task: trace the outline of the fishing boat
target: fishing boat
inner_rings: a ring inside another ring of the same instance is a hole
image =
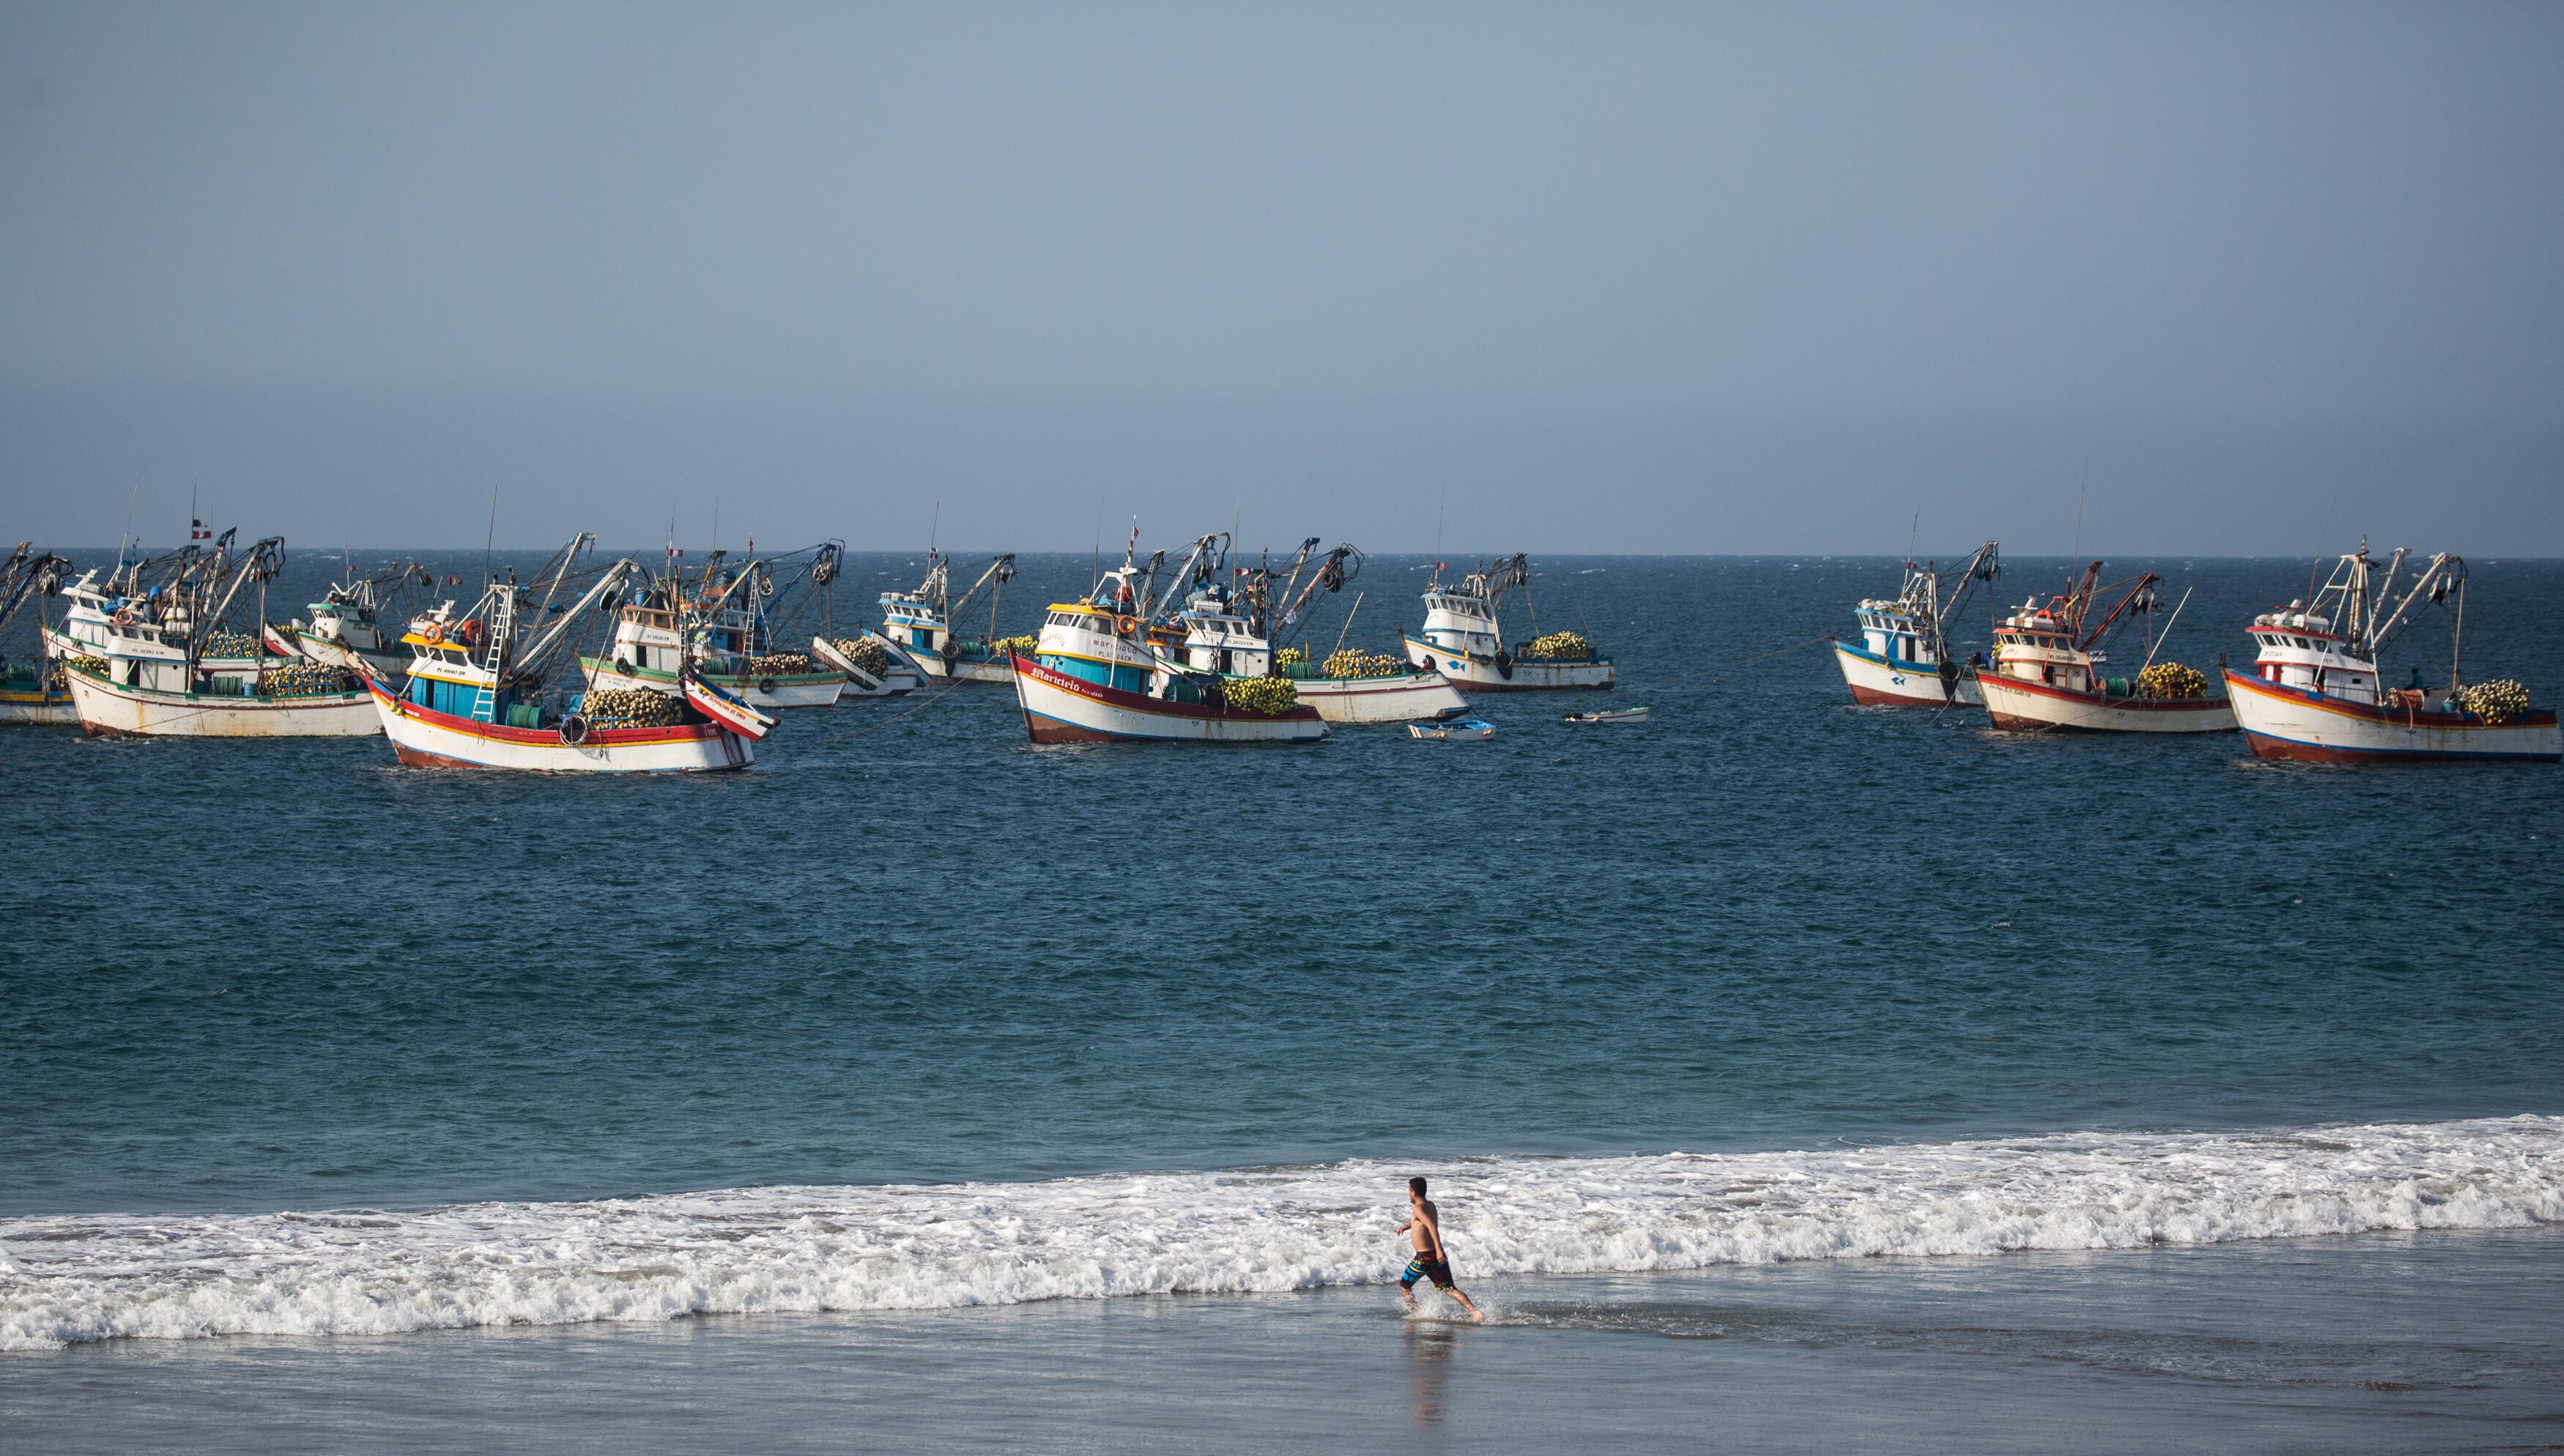
[[[261,652],[255,634],[223,632],[221,625],[245,584],[259,583],[262,603],[266,584],[282,569],[283,538],[267,537],[236,558],[228,551],[229,531],[222,547],[190,563],[175,588],[119,600],[107,623],[104,651],[65,661],[65,675],[81,726],[86,733],[215,737],[363,736],[379,731],[365,687],[349,672],[323,664],[274,661]],[[217,655],[218,646],[246,658],[246,668]]]
[[[120,631],[138,621],[156,624],[178,638],[192,635],[192,616],[217,591],[236,562],[231,550],[238,528],[226,528],[210,547],[196,543],[156,556],[124,556],[103,577],[94,567],[62,590],[68,606],[61,626],[43,625],[39,632],[49,656],[58,661],[107,658]],[[211,630],[194,641],[194,672],[221,692],[241,693],[264,673],[295,662],[300,654],[282,643],[262,619],[256,631]]]
[[[1940,707],[1981,702],[1975,686],[1954,655],[1945,630],[1977,582],[1991,582],[1999,572],[1998,541],[1984,542],[1954,575],[1958,584],[1944,600],[1944,575],[1933,562],[1904,561],[1904,580],[1898,599],[1863,599],[1855,609],[1863,640],[1857,645],[1830,638],[1838,665],[1856,705],[1883,707]]]
[[[1992,670],[1976,676],[1991,725],[2005,730],[2188,733],[2233,731],[2238,724],[2227,699],[2210,693],[2206,676],[2182,664],[2157,660],[2164,636],[2177,621],[2188,594],[2160,633],[2152,619],[2160,604],[2160,577],[2150,571],[2104,587],[2098,582],[2103,562],[2093,560],[2065,592],[2040,603],[2033,597],[1996,620]],[[2109,676],[2106,644],[2132,622],[2142,622],[2147,658],[2134,676]]]
[[[1643,722],[1649,717],[1649,709],[1643,705],[1626,709],[1564,714],[1563,721],[1570,724],[1602,724]]]
[[[1268,674],[1269,649],[1217,580],[1227,550],[1225,532],[1197,538],[1165,595],[1194,587],[1180,614],[1167,612],[1157,586],[1166,551],[1155,552],[1144,567],[1134,563],[1136,540],[1121,566],[1103,573],[1084,600],[1050,605],[1033,654],[1015,653],[1012,663],[1019,706],[1032,741],[1300,742],[1324,738],[1330,730],[1314,709],[1299,702],[1291,681]]]
[[[439,581],[435,572],[414,560],[364,577],[347,571],[347,579],[331,584],[321,600],[307,604],[310,620],[298,618],[284,628],[264,627],[272,651],[351,670],[362,668],[374,676],[396,678],[411,660],[411,654],[399,648],[399,640],[411,615],[403,600],[411,589],[433,589]]]
[[[2409,552],[2398,547],[2379,572],[2363,538],[2358,551],[2339,557],[2332,573],[2311,596],[2254,616],[2248,629],[2259,649],[2251,672],[2223,671],[2236,716],[2254,756],[2310,761],[2558,760],[2564,756],[2556,710],[2531,708],[2525,688],[2509,680],[2465,684],[2460,664],[2466,572],[2462,557],[2435,553],[2399,594],[2396,581]],[[2387,688],[2382,662],[2427,604],[2451,611],[2447,687],[2436,692],[2424,683],[2425,665],[2415,662],[2406,686]]]
[[[567,578],[557,573],[542,596],[520,588],[513,573],[492,583],[469,609],[459,612],[451,601],[422,616],[400,640],[414,655],[397,690],[380,674],[365,675],[369,704],[400,762],[409,766],[578,772],[677,772],[740,769],[753,761],[753,745],[774,722],[733,693],[695,677],[687,660],[678,659],[676,694],[649,689],[591,689],[555,707],[543,693],[552,662],[584,617],[641,579],[642,569],[626,559],[612,564],[571,604],[555,613],[549,599]]]
[[[830,542],[782,557],[759,557],[732,567],[718,549],[691,584],[670,555],[666,570],[633,599],[615,609],[613,641],[602,655],[578,659],[592,691],[648,690],[677,697],[684,677],[711,684],[762,711],[825,707],[836,703],[849,683],[846,672],[802,652],[780,649],[784,607],[817,572],[822,583],[833,578],[842,547]],[[778,567],[796,563],[799,571],[778,582]]]
[[[1519,587],[1528,597],[1530,573],[1526,554],[1517,553],[1449,584],[1441,579],[1444,563],[1439,562],[1423,596],[1425,616],[1420,632],[1403,636],[1406,655],[1417,667],[1438,671],[1458,687],[1485,692],[1596,689],[1613,688],[1616,674],[1611,659],[1598,655],[1589,639],[1570,630],[1547,634],[1507,647],[1497,611],[1506,592]]]
[[[0,656],[0,726],[73,726],[78,720],[63,669],[54,659],[42,631],[43,601],[59,590],[71,564],[61,556],[33,551],[32,542],[21,541],[0,568],[0,634],[4,634],[22,610],[34,604],[39,620],[36,654],[29,660],[10,660]]]
[[[1000,684],[1011,681],[1011,646],[996,638],[996,621],[1001,588],[1017,574],[1014,554],[996,555],[969,587],[956,598],[950,591],[950,558],[930,548],[926,577],[914,592],[884,592],[878,601],[884,618],[879,637],[899,661],[930,682],[950,681]],[[988,624],[983,636],[963,637],[952,624],[981,590],[987,590]]]
[[[1492,725],[1476,718],[1461,718],[1437,723],[1412,723],[1406,728],[1412,737],[1420,739],[1458,741],[1477,741],[1491,739],[1495,730]]]
[[[1363,600],[1358,592],[1327,657],[1312,663],[1308,647],[1291,645],[1311,625],[1313,606],[1319,593],[1338,594],[1358,575],[1364,554],[1347,542],[1311,560],[1321,537],[1308,537],[1286,567],[1265,566],[1248,572],[1242,591],[1258,631],[1269,631],[1277,648],[1273,670],[1293,682],[1299,701],[1311,706],[1330,724],[1387,724],[1450,718],[1466,711],[1466,700],[1437,668],[1416,666],[1401,657],[1345,645]],[[1299,579],[1304,568],[1311,572],[1305,585]]]

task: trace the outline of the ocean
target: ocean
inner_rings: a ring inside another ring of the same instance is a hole
[[[1441,1444],[2142,1450],[2526,1449],[2564,1441],[2563,778],[2553,766],[2262,764],[2234,735],[2157,739],[1993,734],[1979,713],[1854,708],[1820,639],[1898,581],[1893,558],[1598,558],[1537,561],[1537,627],[1587,632],[1619,664],[1614,694],[1480,698],[1494,740],[1451,745],[1356,727],[1306,748],[1031,746],[1006,689],[973,687],[787,715],[748,773],[624,780],[401,769],[381,739],[222,743],[0,731],[0,827],[17,866],[0,899],[0,1415],[41,1449],[685,1448],[1437,1449]],[[2564,696],[2564,642],[2544,626],[2564,562],[2473,561],[2465,671]],[[2244,620],[2305,591],[2307,560],[2112,561],[2164,573],[2178,660],[2249,659]],[[1496,1311],[1484,1328],[1396,1308],[1404,1177],[1431,1176],[1462,1284]],[[1426,561],[1382,556],[1320,614],[1311,637],[1386,649],[1415,623]],[[1018,632],[1087,579],[1087,555],[1027,557],[997,623]],[[851,625],[922,560],[853,555],[833,607]],[[297,551],[268,608],[281,621],[335,574],[340,558]],[[2009,602],[2062,585],[2067,562],[2018,559],[1996,585]],[[2445,677],[2447,627],[2434,617],[2389,670]],[[1643,725],[1563,725],[1565,709],[1644,704]]]

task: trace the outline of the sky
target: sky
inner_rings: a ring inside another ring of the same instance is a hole
[[[591,528],[607,543],[737,540],[1038,550],[1237,526],[1250,543],[1323,535],[1377,550],[1889,553],[2000,538],[2014,551],[2303,555],[2356,543],[2564,555],[2564,5],[1446,5],[13,4],[0,12],[0,534],[57,544],[175,539],[189,513],[305,545],[465,546],[534,543]]]

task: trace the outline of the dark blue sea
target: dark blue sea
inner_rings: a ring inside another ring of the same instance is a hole
[[[1006,688],[971,687],[786,715],[748,772],[695,777],[535,776],[400,768],[383,741],[90,740],[64,729],[1,730],[0,1412],[40,1449],[695,1448],[1435,1449],[1443,1443],[1912,1449],[2524,1449],[2564,1440],[2564,773],[2552,766],[2262,764],[2239,739],[2001,735],[1978,713],[1854,708],[1821,638],[1898,581],[1892,558],[1541,559],[1536,626],[1585,631],[1618,662],[1614,694],[1481,698],[1493,741],[1451,745],[1356,727],[1306,748],[1032,746]],[[2564,562],[2472,561],[2464,670],[2564,698]],[[2112,561],[2190,597],[2163,653],[2202,668],[2248,659],[2247,617],[2306,592],[2307,560]],[[1431,1174],[1462,1282],[1497,1311],[1488,1327],[1397,1313],[1404,1177]],[[1424,561],[1376,556],[1313,630],[1382,650],[1418,620]],[[998,622],[1016,632],[1088,580],[1087,555],[1028,557]],[[842,627],[923,561],[855,555],[832,606]],[[298,551],[267,612],[290,617],[341,564]],[[2062,586],[2066,561],[2013,559],[1996,587],[2010,601]],[[2446,678],[2447,619],[2431,615],[2393,662]],[[1643,725],[1566,725],[1565,710],[1641,704]]]

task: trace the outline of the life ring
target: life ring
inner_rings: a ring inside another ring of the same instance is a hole
[[[1120,615],[1115,618],[1115,626],[1117,634],[1126,637],[1134,636],[1140,625],[1137,617],[1132,615]]]
[[[441,644],[446,636],[442,623],[430,622],[421,629],[421,636],[426,643],[432,646]]]
[[[576,747],[584,741],[589,731],[589,723],[582,714],[572,713],[563,718],[557,728],[558,736],[564,745]]]
[[[135,615],[130,607],[119,607],[114,614],[113,620],[116,625],[130,627],[135,622]]]

